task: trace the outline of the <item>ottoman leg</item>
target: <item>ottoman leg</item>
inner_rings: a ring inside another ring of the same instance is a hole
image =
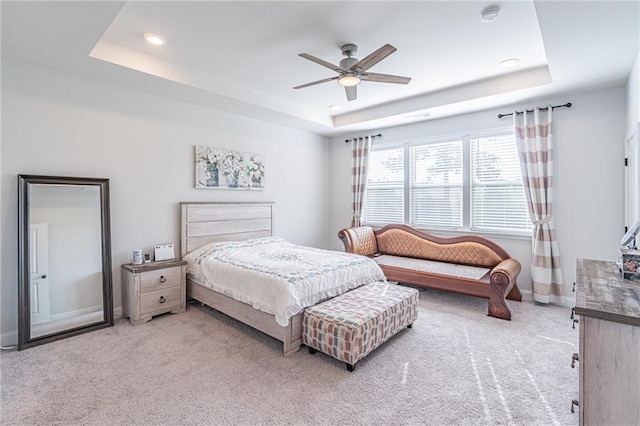
[[[412,328],[413,324],[414,323],[412,323],[408,325],[407,328]]]
[[[356,366],[348,363],[346,363],[347,370],[350,372],[353,372],[355,367]]]
[[[308,350],[310,354],[315,354],[317,351],[318,350],[311,347],[308,347]]]

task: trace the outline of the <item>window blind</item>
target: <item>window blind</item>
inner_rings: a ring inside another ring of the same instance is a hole
[[[375,150],[370,151],[367,181],[364,204],[364,221],[370,223],[403,223],[404,219],[404,149],[402,147],[393,149]]]
[[[517,147],[513,135],[501,135],[492,137],[474,138],[470,140],[471,148],[471,228],[479,230],[511,231],[516,230],[530,230],[531,228],[521,176]]]
[[[414,146],[410,147],[411,191],[411,223],[418,226],[444,228],[461,228],[463,216],[463,141],[452,141],[442,143]]]

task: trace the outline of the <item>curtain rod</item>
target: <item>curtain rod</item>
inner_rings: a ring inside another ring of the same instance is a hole
[[[563,105],[558,105],[550,107],[553,109],[567,107],[565,108],[569,108],[573,105],[570,102]],[[502,118],[507,116],[511,116],[514,114],[512,113],[508,113],[504,114],[498,114],[498,118]],[[542,110],[548,110],[548,106],[543,108],[539,108]],[[516,111],[517,114],[521,114],[524,112],[522,111]],[[535,110],[524,110],[527,112],[532,112]]]
[[[361,140],[365,138],[363,137],[357,137],[359,138],[346,139],[345,142],[348,143],[355,140]],[[382,134],[380,133],[376,135],[371,135],[372,138],[382,137]]]

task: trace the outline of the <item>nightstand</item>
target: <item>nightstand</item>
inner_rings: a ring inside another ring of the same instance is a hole
[[[186,290],[185,269],[186,261],[178,259],[160,261],[142,264],[122,264],[123,317],[130,319],[132,324],[137,325],[149,321],[153,316],[169,312],[174,313],[184,312],[186,308]]]

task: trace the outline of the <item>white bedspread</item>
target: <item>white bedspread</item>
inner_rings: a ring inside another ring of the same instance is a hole
[[[264,312],[275,315],[276,321],[279,325],[286,326],[290,317],[326,298],[335,296],[359,286],[373,282],[386,280],[380,267],[372,260],[363,256],[296,245],[277,237],[267,237],[233,242],[212,243],[204,246],[188,254],[184,259],[188,261],[187,272],[195,277],[199,283],[242,302],[246,303]]]

